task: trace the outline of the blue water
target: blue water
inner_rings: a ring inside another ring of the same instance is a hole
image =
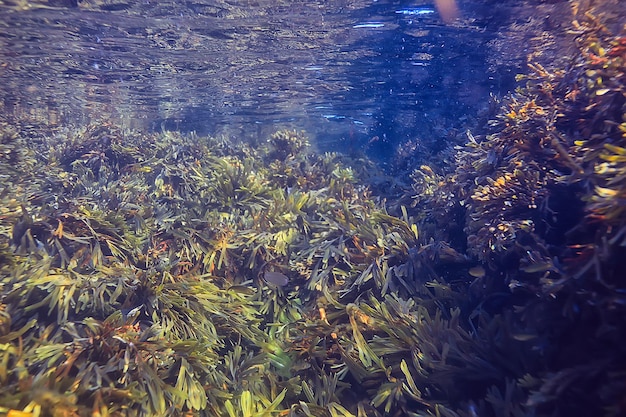
[[[5,2],[1,6],[0,57],[5,64],[0,70],[2,99],[6,110],[17,115],[36,114],[53,124],[82,123],[104,118],[129,127],[158,130],[163,128],[256,139],[281,126],[305,129],[322,150],[368,149],[373,155],[388,155],[396,144],[422,136],[431,138],[433,148],[443,147],[452,132],[465,132],[486,111],[491,97],[503,95],[512,88],[513,75],[523,66],[521,60],[499,63],[489,59],[489,45],[514,8],[501,1],[498,7],[473,0],[460,4],[462,16],[454,25],[443,24],[432,2],[364,1],[340,2],[258,2],[253,5],[234,2],[113,2],[57,0],[54,4],[32,2],[26,7]]]

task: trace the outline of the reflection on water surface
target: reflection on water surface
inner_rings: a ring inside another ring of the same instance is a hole
[[[497,89],[502,77],[494,71],[486,77],[484,46],[492,37],[485,28],[490,24],[475,5],[466,2],[465,17],[454,26],[443,26],[432,4],[365,1],[253,2],[116,2],[59,0],[52,3],[5,2],[0,8],[2,16],[0,28],[2,93],[5,111],[47,119],[52,124],[93,120],[104,117],[127,126],[155,128],[165,127],[212,133],[248,126],[246,132],[262,130],[264,125],[289,124],[327,133],[327,140],[342,137],[358,142],[411,127],[442,124],[445,118],[461,119],[462,114],[476,112],[487,100],[489,92]],[[248,128],[252,124],[260,125],[257,130]]]

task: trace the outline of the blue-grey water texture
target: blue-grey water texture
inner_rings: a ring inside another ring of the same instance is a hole
[[[82,124],[103,120],[131,128],[172,129],[245,138],[266,135],[268,131],[286,127],[306,130],[319,147],[327,151],[366,147],[374,155],[392,152],[393,145],[419,137],[430,137],[429,147],[445,146],[447,138],[472,127],[489,112],[490,103],[514,88],[514,75],[525,68],[526,50],[524,29],[533,14],[547,13],[539,22],[550,26],[551,13],[559,13],[559,2],[537,4],[501,1],[459,1],[460,19],[445,25],[431,1],[348,0],[328,1],[154,1],[51,0],[38,2],[0,1],[0,74],[3,111],[51,124]],[[504,31],[514,21],[519,20],[519,40]]]

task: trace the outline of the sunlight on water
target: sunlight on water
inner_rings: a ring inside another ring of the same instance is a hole
[[[388,121],[382,120],[389,104],[406,115],[394,121],[400,127],[407,121],[441,116],[436,108],[459,115],[478,111],[483,102],[458,102],[464,88],[454,91],[448,88],[449,83],[474,82],[487,102],[488,93],[500,81],[484,77],[485,62],[480,46],[489,39],[468,2],[467,17],[445,28],[432,5],[417,5],[403,8],[384,2],[356,1],[334,2],[307,2],[291,8],[290,3],[261,2],[243,7],[227,3],[202,2],[114,3],[95,1],[74,3],[68,0],[55,2],[55,8],[38,2],[0,5],[4,25],[0,27],[2,94],[5,108],[17,114],[48,117],[50,123],[106,118],[128,126],[158,129],[162,127],[205,132],[240,132],[245,125],[293,125],[327,133],[325,141],[341,138],[365,142]],[[456,49],[467,42],[469,33],[476,50],[472,55]],[[433,71],[422,72],[414,66],[433,66]],[[332,108],[332,117],[320,107]],[[448,67],[454,60],[456,69]]]

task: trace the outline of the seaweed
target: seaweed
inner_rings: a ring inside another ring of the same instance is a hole
[[[413,183],[405,196],[381,195],[369,162],[332,153],[315,154],[304,132],[279,129],[257,147],[224,139],[171,132],[149,133],[126,130],[102,122],[79,128],[58,129],[43,143],[29,144],[19,126],[0,123],[0,175],[5,186],[0,195],[0,412],[10,415],[211,416],[532,416],[574,413],[621,415],[624,383],[624,290],[620,278],[626,234],[624,200],[624,35],[614,35],[591,10],[579,10],[570,28],[578,49],[569,67],[531,62],[519,88],[504,100],[486,135],[466,132],[467,145],[455,148],[454,168],[422,165],[411,176]],[[562,221],[564,207],[553,201],[565,193],[576,208]]]

